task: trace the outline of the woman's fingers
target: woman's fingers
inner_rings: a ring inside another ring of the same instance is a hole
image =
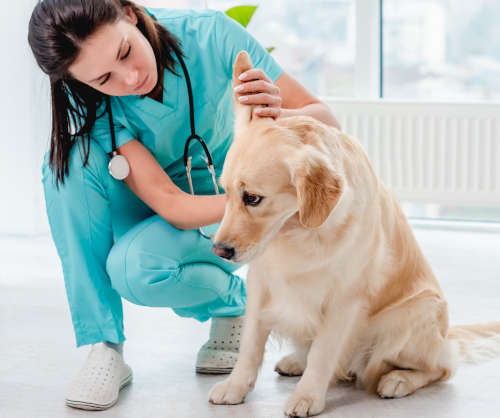
[[[272,83],[269,83],[263,80],[259,80],[253,81],[246,82],[236,87],[234,91],[240,94],[267,93],[275,95],[279,95],[280,91],[279,87]]]
[[[254,105],[262,105],[267,107],[255,109],[255,113],[259,116],[264,117],[271,117],[275,119],[279,118],[281,111],[281,107],[282,101],[279,87],[275,85],[263,71],[259,69],[251,69],[242,74],[239,80],[245,81],[235,88],[239,102],[243,104]]]
[[[268,82],[268,83],[272,83],[272,81],[271,80],[263,70],[255,68],[254,68],[242,73],[239,77],[239,79],[243,81],[259,80],[261,79]]]
[[[281,108],[277,107],[267,107],[263,108],[259,108],[254,110],[255,114],[259,116],[260,117],[271,117],[275,119],[279,118],[281,112]]]
[[[282,101],[280,96],[273,95],[265,93],[256,93],[258,94],[241,95],[238,99],[240,103],[252,105],[266,105],[272,107],[281,107]]]

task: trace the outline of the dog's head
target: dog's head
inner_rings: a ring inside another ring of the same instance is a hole
[[[314,140],[314,135],[320,135],[314,126],[314,121],[309,118],[300,119],[300,123],[281,123],[270,118],[261,118],[255,115],[253,106],[240,104],[234,99],[235,119],[234,141],[226,157],[220,182],[226,192],[227,202],[224,217],[214,240],[213,250],[218,255],[237,263],[246,263],[260,254],[289,218],[297,214],[302,228],[316,228],[322,225],[338,202],[343,190],[343,180],[318,146],[319,142]],[[238,75],[252,67],[248,54],[242,50],[236,59],[233,70],[233,80],[235,85],[239,84]]]

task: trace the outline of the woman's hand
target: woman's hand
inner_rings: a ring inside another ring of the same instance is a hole
[[[269,117],[276,119],[280,116],[281,112],[282,99],[280,95],[280,90],[261,69],[254,68],[243,73],[239,77],[244,83],[234,88],[240,103],[251,105],[263,105],[267,107],[256,109],[255,112],[258,116]]]

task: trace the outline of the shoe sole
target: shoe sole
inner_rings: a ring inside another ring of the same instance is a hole
[[[196,373],[203,374],[228,374],[232,372],[233,368],[214,368],[200,367],[196,367]]]
[[[66,399],[66,405],[74,408],[88,410],[98,411],[107,409],[113,406],[118,400],[119,396],[110,403],[108,404],[99,404],[70,400]],[[126,386],[131,383],[132,379],[132,372],[120,383],[119,391]]]

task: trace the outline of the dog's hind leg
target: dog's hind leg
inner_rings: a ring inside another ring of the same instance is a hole
[[[394,370],[382,376],[378,384],[377,393],[383,398],[398,398],[406,396],[413,393],[420,388],[428,385],[441,379],[446,372],[445,370],[420,371],[418,370]]]
[[[296,347],[296,350],[292,353],[283,357],[276,365],[274,370],[281,375],[286,376],[301,376],[305,370],[307,359],[307,355],[309,348],[303,347]]]

